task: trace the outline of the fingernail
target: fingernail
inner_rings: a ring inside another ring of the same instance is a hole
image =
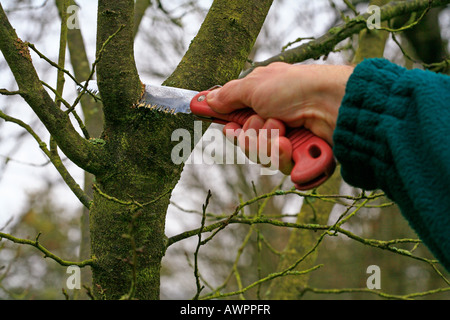
[[[207,101],[211,101],[216,97],[219,90],[220,89],[216,89],[211,91],[207,94]]]
[[[264,120],[259,116],[255,114],[255,115],[250,116],[250,117],[246,122],[244,125],[244,128],[247,129],[251,128],[256,130],[260,130],[263,126],[264,124]]]

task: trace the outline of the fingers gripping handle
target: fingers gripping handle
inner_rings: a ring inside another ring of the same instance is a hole
[[[291,172],[291,179],[298,190],[308,190],[316,187],[323,183],[333,174],[336,164],[332,150],[329,144],[305,128],[301,127],[290,130],[286,136],[292,144],[292,157],[295,164]],[[206,101],[206,96],[209,91],[203,91],[196,95],[192,100],[190,106],[191,112],[201,118],[218,123],[225,124],[229,122],[234,122],[243,125],[249,117],[256,113],[250,108],[240,109],[228,114],[221,114],[214,111],[209,107]]]

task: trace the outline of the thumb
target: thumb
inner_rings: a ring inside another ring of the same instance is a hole
[[[246,95],[241,85],[241,80],[234,80],[229,82],[222,87],[213,90],[208,93],[207,98],[207,102],[210,107],[215,111],[219,113],[229,113],[235,110],[244,108],[249,106],[247,102]]]

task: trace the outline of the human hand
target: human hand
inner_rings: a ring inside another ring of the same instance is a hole
[[[237,109],[250,107],[258,114],[249,118],[242,127],[235,123],[230,123],[224,126],[224,134],[228,129],[228,133],[235,131],[236,141],[247,154],[246,144],[239,143],[239,134],[253,128],[257,131],[274,128],[280,130],[279,137],[274,141],[268,138],[265,143],[270,144],[278,143],[279,170],[288,175],[292,167],[291,157],[292,147],[289,141],[284,135],[286,130],[285,125],[292,128],[303,126],[332,145],[332,136],[336,123],[339,107],[343,98],[347,81],[353,71],[353,67],[341,65],[292,65],[284,63],[273,63],[266,67],[258,67],[245,78],[231,81],[226,84],[221,88],[211,91],[207,97],[208,105],[215,111],[221,113],[229,113]]]

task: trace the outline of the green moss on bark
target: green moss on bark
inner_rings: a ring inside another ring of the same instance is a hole
[[[134,54],[134,38],[133,34],[134,22],[134,0],[121,0],[111,1],[101,0],[98,2],[97,51],[98,65],[97,70],[98,84],[101,94],[104,108],[105,121],[110,122],[123,121],[131,111],[130,106],[137,102],[140,97],[142,88],[135,63]]]
[[[189,49],[172,75],[166,80],[165,84],[171,86],[180,86],[195,90],[204,90],[216,84],[222,84],[238,77],[256,40],[271,4],[273,0],[255,1],[236,0],[232,1],[218,0],[213,3],[197,35],[191,43]]]
[[[132,286],[133,269],[136,273],[136,295],[132,298],[143,299],[159,299],[159,277],[161,262],[166,248],[165,225],[165,216],[169,202],[170,192],[178,180],[182,169],[182,165],[175,165],[171,160],[171,151],[177,142],[170,141],[173,128],[190,128],[193,124],[193,118],[187,115],[175,116],[146,109],[134,109],[135,115],[129,118],[127,122],[107,129],[102,137],[105,142],[105,148],[110,155],[110,161],[114,164],[106,174],[96,177],[96,190],[90,216],[92,252],[98,261],[93,269],[94,283],[98,296],[110,299],[117,299],[127,294]],[[129,265],[135,254],[137,258],[137,265]],[[133,248],[131,241],[135,241],[135,248]]]
[[[105,127],[102,138],[105,142],[103,147],[108,155],[108,169],[96,176],[96,190],[90,216],[92,253],[96,258],[96,264],[93,268],[94,289],[98,298],[117,299],[134,292],[132,298],[145,299],[158,299],[161,261],[166,247],[165,220],[169,195],[151,202],[175,186],[180,177],[182,166],[174,164],[171,159],[172,148],[178,143],[171,141],[172,132],[179,128],[187,129],[193,137],[194,117],[186,115],[173,115],[146,109],[132,108],[136,94],[136,78],[129,64],[122,52],[118,53],[121,41],[131,41],[132,33],[126,28],[111,41],[99,65],[99,86],[104,105]],[[272,0],[253,2],[238,0],[230,1],[216,0],[201,29],[178,67],[165,84],[173,86],[200,90],[218,83],[223,83],[238,76],[262,25]],[[118,12],[119,5],[99,0],[99,29],[100,39],[104,40],[118,26],[117,19],[128,20]],[[130,266],[134,256],[138,261]],[[127,45],[128,55],[133,52]],[[117,23],[104,21],[110,18]]]

